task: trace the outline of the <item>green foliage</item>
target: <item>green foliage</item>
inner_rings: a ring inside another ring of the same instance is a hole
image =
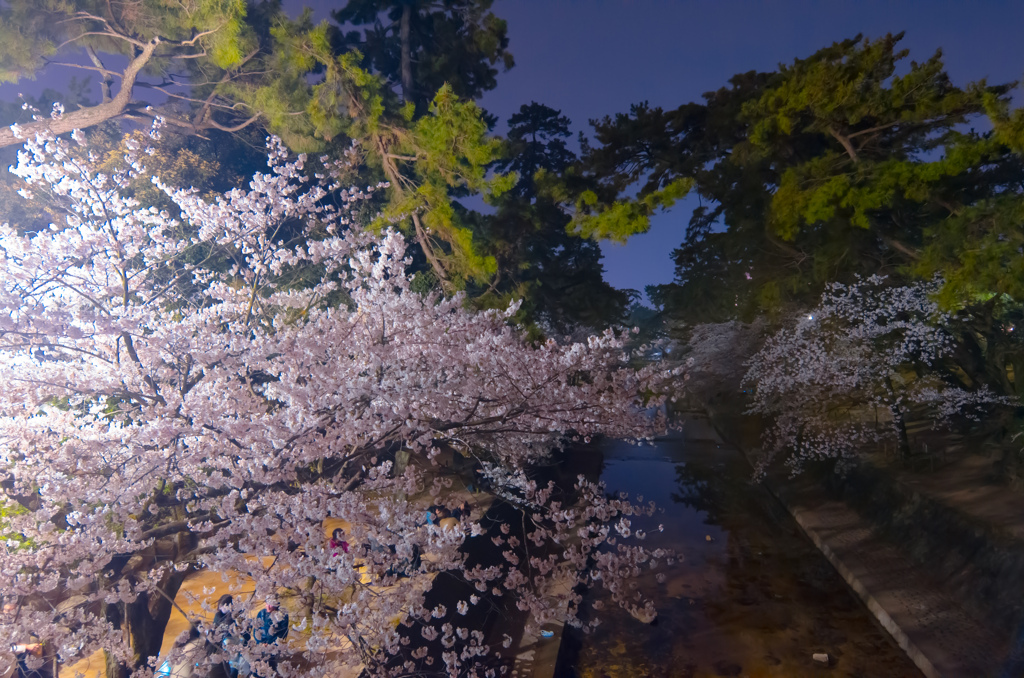
[[[279,78],[255,88],[237,87],[232,93],[263,114],[269,128],[294,149],[344,155],[355,145],[364,164],[364,177],[389,181],[389,198],[375,227],[396,223],[413,237],[426,254],[435,276],[449,291],[463,288],[468,281],[485,281],[496,272],[495,261],[475,249],[473,232],[461,222],[451,201],[454,196],[480,193],[497,196],[512,185],[514,177],[488,174],[487,167],[501,155],[501,141],[489,137],[482,111],[474,104],[459,97],[447,84],[439,89],[425,112],[417,117],[414,105],[399,100],[383,76],[364,67],[362,54],[355,50],[337,53],[338,32],[326,22],[314,24],[308,11],[293,22],[278,17],[270,31],[277,47],[273,59]],[[312,71],[320,78],[309,87],[299,86]],[[288,94],[279,89],[295,82]],[[301,108],[305,115],[295,116],[294,109]]]
[[[908,72],[901,75],[896,68],[909,52],[896,50],[901,34],[872,41],[859,38],[838,43],[790,66],[782,66],[774,82],[758,99],[745,103],[741,118],[749,124],[749,139],[757,152],[774,159],[782,174],[771,205],[770,223],[780,237],[793,242],[803,229],[874,228],[895,249],[904,254],[921,246],[921,225],[897,223],[891,216],[892,207],[902,206],[912,210],[942,197],[951,180],[987,159],[993,149],[984,140],[961,134],[956,128],[983,110],[983,99],[1003,97],[1007,87],[987,87],[983,82],[964,89],[954,88],[945,72],[940,51],[924,63],[911,62]],[[814,154],[781,164],[782,154],[798,135],[806,135],[818,143]]]
[[[11,53],[0,52],[0,72],[31,75],[59,43],[65,49],[95,48],[98,60],[111,53],[135,57],[139,43],[161,38],[145,69],[165,80],[170,73],[180,82],[192,84],[191,91],[163,106],[160,112],[171,124],[168,129],[210,133],[211,129],[237,131],[256,122],[280,136],[292,150],[347,158],[355,147],[360,183],[390,182],[384,221],[396,221],[412,235],[438,279],[448,291],[463,288],[469,282],[486,283],[498,270],[494,257],[477,250],[473,230],[463,223],[451,200],[476,192],[493,199],[516,185],[515,175],[488,174],[488,168],[502,153],[502,142],[488,136],[488,119],[469,99],[494,86],[495,64],[511,65],[504,23],[489,11],[490,1],[385,3],[353,1],[337,14],[345,21],[370,25],[359,40],[326,21],[315,23],[309,10],[290,20],[276,1],[248,3],[244,0],[200,0],[182,5],[168,5],[161,0],[143,0],[129,5],[91,0],[76,2],[14,0],[0,9],[0,36],[10,32]],[[158,169],[203,183],[207,174],[204,163],[184,149],[177,158]],[[381,11],[405,15],[410,32],[383,29],[374,24]],[[392,68],[389,54],[414,65],[411,83]],[[398,98],[393,87],[400,79],[405,96]],[[136,113],[149,109],[133,104],[127,108]],[[366,58],[353,46],[366,48]]]
[[[463,186],[471,190],[487,189],[488,184],[485,179],[486,167],[500,156],[501,144],[497,139],[487,137],[488,128],[482,117],[482,111],[472,102],[459,100],[449,86],[445,85],[437,93],[429,109],[429,114],[420,119],[415,127],[412,143],[403,149],[417,152],[422,159],[417,164],[417,173],[432,182],[442,182],[448,186]]]
[[[33,544],[30,540],[20,533],[12,531],[10,524],[10,519],[15,516],[25,515],[29,513],[28,509],[4,497],[0,497],[0,539],[6,546],[6,548],[15,550],[31,548]]]
[[[468,281],[487,282],[497,271],[494,257],[480,253],[475,246],[472,229],[463,224],[452,202],[452,195],[480,193],[493,198],[507,190],[516,178],[501,174],[488,175],[488,166],[499,158],[501,141],[487,136],[488,129],[481,110],[472,102],[461,100],[446,85],[438,91],[427,114],[416,120],[411,128],[397,127],[405,122],[408,106],[400,108],[398,118],[381,127],[379,140],[390,134],[398,142],[381,159],[382,165],[393,168],[394,183],[404,184],[414,190],[394,191],[392,200],[378,221],[379,225],[401,220],[412,214],[422,215],[422,223],[426,230],[422,238],[435,255],[443,258],[444,274],[456,289],[462,289]]]
[[[965,158],[964,181],[971,181],[972,200],[949,201],[947,213],[926,228],[927,245],[914,271],[921,276],[942,275],[946,283],[939,298],[947,308],[956,309],[977,304],[997,296],[1004,296],[1017,304],[1024,303],[1024,200],[1022,193],[1024,179],[1024,109],[1010,110],[1008,101],[992,93],[985,93],[984,104],[993,126],[993,132],[983,137],[963,136],[950,154]]]
[[[556,189],[576,202],[572,230],[585,237],[625,242],[631,235],[648,232],[650,226],[649,220],[657,211],[669,209],[692,190],[695,184],[692,178],[668,169],[679,158],[663,110],[649,108],[645,102],[631,107],[630,113],[592,122],[600,146],[593,148],[586,139],[582,139],[584,157],[577,176]],[[627,198],[620,198],[624,194],[628,195],[642,182],[639,192]]]
[[[339,37],[338,51],[357,50],[365,55],[367,68],[381,76],[389,89],[400,85],[405,102],[412,103],[417,114],[425,113],[437,92],[446,85],[461,99],[476,99],[495,86],[499,65],[506,70],[512,67],[513,59],[509,52],[506,22],[490,12],[492,0],[350,0],[332,15],[339,24],[358,28]],[[403,38],[402,21],[407,22],[407,32]],[[406,71],[403,77],[403,53]]]
[[[1024,153],[1024,109],[1010,110],[1009,102],[993,93],[986,93],[983,99],[986,112],[994,127],[995,139],[1006,146],[1015,153],[1020,154]]]
[[[689,178],[680,178],[669,183],[662,189],[644,194],[633,200],[620,200],[598,207],[600,197],[592,190],[586,190],[580,196],[576,204],[577,215],[572,224],[572,229],[584,237],[600,240],[612,240],[623,244],[632,235],[647,232],[650,227],[650,217],[659,210],[669,209],[680,199],[686,196],[695,183]]]
[[[611,287],[602,278],[601,252],[597,242],[569,232],[573,201],[558,190],[566,185],[567,175],[573,173],[577,157],[566,148],[565,139],[570,136],[570,121],[557,111],[535,102],[524,106],[510,118],[507,153],[495,166],[509,181],[508,191],[491,197],[497,211],[492,215],[467,214],[465,219],[473,224],[482,249],[493,256],[497,265],[495,277],[485,289],[471,287],[479,307],[505,308],[513,299],[522,301],[516,320],[530,328],[533,336],[538,339],[550,332],[569,333],[580,327],[597,328],[622,321],[629,300],[626,294]]]
[[[147,42],[158,36],[169,44],[162,57],[174,56],[174,42],[188,41],[202,34],[194,43],[205,49],[215,64],[224,69],[237,65],[243,55],[255,44],[246,20],[248,8],[246,0],[197,0],[186,5],[172,5],[160,0],[140,0],[134,3],[110,3],[100,0],[10,0],[0,10],[0,73],[4,79],[15,81],[24,77],[33,77],[44,65],[44,58],[83,46],[91,46],[101,51],[132,55],[133,42]],[[165,66],[170,67],[172,62],[164,61]]]
[[[983,81],[958,88],[951,83],[938,52],[925,62],[908,62],[906,50],[897,49],[901,34],[872,41],[858,38],[837,43],[773,72],[735,75],[728,87],[704,95],[704,100],[667,111],[638,104],[627,113],[595,122],[596,145],[585,150],[584,169],[607,192],[580,193],[581,201],[609,205],[609,193],[620,195],[639,187],[636,204],[679,179],[691,179],[702,203],[694,212],[682,244],[675,252],[676,280],[651,294],[670,315],[690,323],[780,314],[813,303],[829,281],[847,282],[857,275],[883,273],[893,281],[940,276],[944,282],[938,300],[957,317],[957,352],[946,367],[971,389],[985,383],[1003,395],[1019,395],[1024,385],[1024,358],[1018,323],[1024,321],[1024,111],[1010,109],[1010,85],[990,86]],[[978,133],[969,126],[986,127],[985,114],[992,122],[992,133]],[[615,228],[628,228],[629,211],[612,223]]]
[[[58,69],[85,69],[90,76],[102,82],[104,100],[78,109],[68,107],[63,125],[68,132],[72,127],[89,128],[125,116],[140,118],[162,116],[173,130],[198,134],[213,129],[235,131],[253,123],[261,116],[237,92],[272,87],[282,94],[297,82],[280,83],[278,77],[288,80],[291,74],[280,74],[273,66],[274,41],[269,28],[283,15],[277,0],[249,3],[244,0],[196,0],[186,3],[167,3],[162,0],[114,3],[97,0],[77,0],[73,2],[13,0],[0,6],[0,79],[15,80]],[[145,101],[145,91],[159,91],[161,102]],[[89,59],[83,64],[81,54],[84,47]],[[304,92],[308,87],[303,81],[297,89]],[[291,102],[295,96],[284,96],[284,102]],[[5,145],[15,141],[7,135]]]
[[[194,13],[195,26],[189,27],[201,30],[200,26],[208,26],[217,28],[211,35],[209,50],[212,62],[221,69],[229,69],[239,64],[247,53],[256,46],[256,41],[247,29],[246,22],[247,3],[243,0],[214,0],[201,3],[198,11]]]
[[[705,95],[703,104],[687,104],[670,112],[641,105],[594,126],[599,146],[588,149],[585,166],[604,185],[622,193],[643,181],[636,204],[678,179],[691,178],[703,203],[693,214],[682,246],[676,252],[677,280],[658,294],[674,313],[695,320],[720,320],[781,311],[786,305],[812,303],[827,282],[880,272],[900,278],[941,274],[949,281],[944,294],[967,303],[983,289],[1016,294],[1014,255],[1017,236],[1007,230],[1020,213],[1016,205],[1020,191],[1019,160],[1009,151],[1019,144],[1024,123],[1007,109],[1009,86],[989,86],[983,81],[960,89],[951,83],[938,52],[926,61],[907,63],[907,51],[898,49],[902,34],[875,40],[856,38],[837,43],[771,73],[746,73],[732,78],[730,87]],[[995,118],[996,133],[986,136],[963,129],[987,111]],[[611,211],[614,229],[629,229],[631,213]]]
[[[14,12],[2,12],[0,16],[0,82],[17,82],[20,78],[34,77],[41,64],[42,58],[52,56],[57,50],[52,40],[40,39],[30,24],[22,23]]]
[[[682,246],[673,253],[676,264],[676,283],[651,290],[651,298],[684,321],[720,321],[739,315],[749,316],[759,308],[757,289],[776,270],[787,270],[787,253],[768,238],[764,227],[766,203],[770,200],[769,186],[778,180],[768,163],[752,150],[746,139],[746,127],[738,118],[743,104],[760,96],[771,75],[748,72],[734,77],[730,86],[704,95],[705,104],[687,104],[670,111],[638,103],[628,113],[593,121],[595,144],[584,145],[583,169],[598,182],[596,193],[605,190],[604,203],[613,203],[616,195],[636,192],[639,202],[682,179],[690,180],[702,203],[692,215]],[[758,280],[747,278],[756,271]],[[723,220],[730,225],[725,231]]]

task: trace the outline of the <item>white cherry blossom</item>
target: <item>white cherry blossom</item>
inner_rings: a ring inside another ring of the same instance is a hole
[[[975,417],[984,407],[1011,404],[984,386],[969,390],[939,375],[939,362],[951,354],[955,343],[949,328],[951,318],[932,300],[939,282],[892,286],[881,276],[873,276],[850,285],[831,283],[818,306],[771,336],[749,362],[743,384],[752,392],[749,413],[764,416],[769,425],[765,433],[766,462],[783,450],[791,455],[788,461],[795,469],[810,459],[849,459],[866,445],[888,441],[907,448],[906,418],[913,410],[926,411],[938,425],[955,416]]]
[[[66,216],[46,230],[28,234],[6,224],[0,231],[0,521],[0,580],[11,607],[0,613],[0,638],[40,637],[67,663],[102,648],[138,677],[149,673],[173,599],[185,576],[200,569],[248,577],[256,600],[278,594],[302,603],[303,615],[291,621],[307,634],[298,657],[283,657],[278,669],[285,675],[327,675],[341,666],[366,665],[375,676],[432,666],[451,675],[485,675],[490,651],[482,635],[448,624],[471,610],[465,601],[455,603],[458,614],[423,607],[431,572],[452,571],[482,592],[512,596],[537,625],[558,619],[574,623],[579,598],[552,597],[552,579],[608,586],[622,604],[636,606],[626,579],[654,556],[621,540],[610,550],[608,523],[628,536],[628,517],[640,510],[581,479],[570,504],[558,504],[555,487],[537,487],[528,469],[568,435],[642,438],[656,430],[644,409],[659,403],[671,374],[631,366],[625,334],[610,330],[581,342],[529,344],[509,320],[514,311],[476,313],[466,310],[462,297],[423,296],[410,289],[405,242],[396,232],[363,233],[349,216],[349,207],[373,192],[304,180],[302,157],[291,161],[278,141],[270,140],[270,170],[215,200],[158,182],[178,207],[175,215],[135,202],[128,181],[145,167],[145,147],[130,148],[126,172],[103,175],[64,140],[42,137],[28,143],[13,171]],[[477,458],[496,489],[524,512],[525,533],[506,537],[498,565],[469,567],[463,546],[470,535],[492,533],[466,515],[455,530],[428,529],[416,499],[433,486],[431,461],[442,453]],[[324,543],[323,520],[330,516],[348,519],[353,552],[333,555]],[[283,648],[249,643],[237,648],[255,667]],[[413,457],[400,473],[393,469],[399,450]],[[235,619],[245,619],[246,603],[235,596]],[[440,638],[437,652],[421,645]]]

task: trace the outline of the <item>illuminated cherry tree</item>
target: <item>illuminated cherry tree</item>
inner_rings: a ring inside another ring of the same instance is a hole
[[[124,173],[95,172],[87,148],[44,136],[26,144],[13,171],[27,182],[25,196],[46,199],[67,218],[38,233],[25,233],[5,224],[0,231],[0,529],[0,577],[8,605],[0,615],[0,638],[36,635],[65,663],[102,649],[108,652],[108,675],[146,675],[154,666],[174,598],[187,574],[203,569],[251,578],[256,598],[289,594],[303,599],[305,612],[290,621],[306,640],[276,661],[284,647],[243,643],[233,649],[258,669],[273,660],[284,675],[325,675],[362,664],[375,675],[491,675],[497,670],[485,658],[501,650],[460,620],[487,596],[512,596],[535,625],[556,619],[578,624],[576,584],[600,582],[634,613],[646,606],[625,581],[666,554],[640,549],[628,521],[639,509],[580,479],[572,503],[561,504],[529,478],[529,467],[568,436],[643,437],[656,429],[644,409],[657,404],[671,374],[631,366],[626,335],[611,330],[578,343],[530,345],[508,321],[514,311],[472,313],[458,296],[422,295],[410,289],[405,242],[395,233],[367,234],[351,223],[350,208],[374,190],[333,186],[328,176],[306,181],[302,156],[291,161],[278,141],[269,142],[269,172],[254,176],[249,186],[209,200],[190,190],[160,185],[177,206],[175,215],[136,203],[128,186],[143,171],[147,148],[131,145]],[[464,514],[452,530],[423,525],[424,506],[415,497],[445,502],[444,478],[432,476],[430,460],[445,453],[478,458],[496,487],[522,506],[523,530],[490,540],[503,555],[498,565],[468,567],[463,544],[486,528]],[[433,572],[454,572],[478,591],[451,608],[424,606]],[[352,553],[335,553],[324,543],[323,522],[328,515],[349,520]],[[229,658],[209,624],[196,622],[212,643],[211,663]],[[244,603],[236,596],[234,618],[246,619]],[[395,466],[396,454],[410,455],[412,461]]]
[[[746,372],[745,362],[761,347],[766,331],[766,322],[759,318],[749,324],[734,320],[718,323],[697,324],[690,329],[688,340],[681,348],[685,361],[684,387],[679,394],[686,398],[688,406],[704,410],[711,414],[720,408],[728,408],[736,402],[736,396]]]
[[[873,276],[850,285],[831,284],[817,307],[770,337],[749,362],[744,383],[751,393],[750,413],[763,415],[769,423],[764,436],[766,462],[778,452],[790,452],[789,463],[798,468],[809,459],[850,458],[866,445],[892,440],[906,453],[909,448],[905,419],[912,410],[928,414],[938,425],[955,416],[976,417],[981,408],[1007,403],[984,386],[970,391],[941,377],[938,364],[955,349],[949,318],[932,299],[938,283],[919,283],[907,286],[890,286],[882,276]]]

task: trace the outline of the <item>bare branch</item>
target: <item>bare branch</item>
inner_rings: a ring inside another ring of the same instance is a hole
[[[194,125],[198,128],[202,123],[208,119],[212,121],[210,109],[217,94],[216,85],[213,90],[204,102],[203,106],[194,117]],[[239,69],[256,56],[260,49],[257,47],[243,58],[241,62],[233,69],[225,71],[217,85],[219,85],[232,79]],[[247,121],[243,127],[249,124]]]
[[[158,91],[170,98],[178,99],[192,103],[200,103],[205,104],[207,100],[198,99],[177,93],[157,84],[142,82],[138,82],[137,86]],[[239,104],[230,105],[213,103],[210,105],[228,110],[235,110]]]
[[[205,49],[200,52],[189,54],[174,55],[169,58],[182,60],[202,58],[208,56],[208,55]]]
[[[91,71],[92,72],[98,72],[106,76],[114,76],[120,78],[123,74],[115,71],[111,71],[105,68],[99,68],[82,64],[78,64],[69,62],[51,61],[53,60],[44,59],[47,66],[65,67]]]
[[[189,40],[181,41],[180,44],[184,46],[194,46],[199,39],[208,35],[215,33],[221,29],[227,23],[223,23],[216,28],[205,31],[199,33]]]
[[[257,121],[261,117],[257,114],[238,124],[233,126],[228,126],[222,125],[214,120],[212,117],[204,121],[204,127],[211,127],[221,131],[233,133],[238,131]]]
[[[843,147],[853,162],[855,163],[859,162],[859,158],[849,138],[842,135],[831,126],[829,126],[828,131]]]
[[[920,260],[920,252],[909,246],[893,238],[883,235],[879,235],[880,238],[886,245],[899,252],[914,262]]]
[[[112,98],[111,93],[111,76],[112,72],[105,69],[103,64],[94,50],[91,46],[86,46],[86,52],[92,62],[103,75],[101,83],[102,103],[106,104],[110,102]]]
[[[67,113],[59,118],[38,120],[18,126],[19,135],[16,136],[12,128],[0,128],[0,147],[4,147],[21,144],[26,137],[46,131],[57,135],[93,126],[116,117],[124,113],[130,102],[137,76],[150,60],[160,42],[158,38],[146,43],[143,51],[128,64],[121,76],[121,86],[117,95],[108,102]]]
[[[144,44],[115,32],[107,31],[88,31],[82,33],[59,44],[56,48],[58,51],[68,45],[74,43],[87,36],[100,36],[113,38],[123,40],[135,46],[145,45]]]

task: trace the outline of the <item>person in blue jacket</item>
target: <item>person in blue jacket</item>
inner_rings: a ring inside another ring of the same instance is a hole
[[[289,617],[287,613],[280,610],[277,601],[273,599],[268,599],[264,609],[258,613],[252,638],[259,644],[275,644],[286,639],[289,629]],[[277,655],[272,655],[267,660],[270,667],[276,671],[277,661]]]
[[[289,630],[289,615],[285,612],[279,611],[279,604],[272,599],[266,602],[265,608],[258,613],[254,633],[254,637],[257,643],[266,644],[271,644],[279,640],[285,640]]]

